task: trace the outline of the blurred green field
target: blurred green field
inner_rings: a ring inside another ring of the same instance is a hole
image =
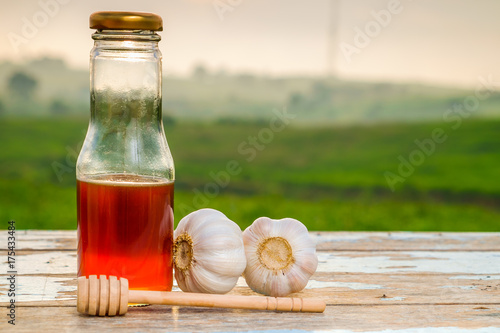
[[[457,130],[446,123],[398,124],[340,127],[288,127],[276,133],[270,142],[254,150],[248,140],[270,125],[265,121],[250,123],[228,121],[207,123],[181,122],[166,126],[166,133],[176,166],[176,182],[175,203],[176,221],[192,210],[207,206],[220,210],[244,228],[261,215],[275,218],[294,217],[304,222],[310,230],[402,230],[425,231],[500,231],[500,120],[465,120]],[[88,119],[72,118],[30,118],[0,118],[0,222],[0,228],[6,229],[8,219],[15,219],[18,229],[76,229],[75,161],[88,124]],[[442,128],[447,137],[404,182],[397,184],[394,192],[388,187],[384,172],[398,173],[399,155],[406,159],[417,147],[414,141],[429,139],[435,128]],[[241,172],[231,177],[227,186],[216,186],[212,175],[224,171],[230,160],[238,161]],[[201,198],[206,188],[212,191]]]

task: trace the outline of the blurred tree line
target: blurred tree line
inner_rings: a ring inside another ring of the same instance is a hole
[[[37,78],[29,74],[22,71],[15,71],[8,77],[6,86],[9,98],[0,98],[0,115],[5,115],[8,113],[23,115],[24,114],[31,114],[31,108],[45,109],[46,113],[54,115],[62,115],[71,113],[70,103],[60,98],[53,98],[47,102],[43,103],[37,97],[37,89],[39,86],[39,82]]]
[[[261,122],[274,116],[273,110],[285,107],[296,116],[295,122],[314,125],[395,122],[434,121],[441,120],[444,113],[455,105],[460,104],[473,92],[451,87],[436,87],[412,83],[401,83],[350,81],[335,77],[281,77],[268,74],[247,72],[229,72],[223,68],[214,69],[197,63],[189,75],[179,76],[167,75],[163,77],[163,115],[166,124],[173,124],[177,120],[187,120],[199,122]],[[63,115],[88,117],[90,100],[89,93],[89,70],[69,68],[61,59],[41,58],[22,64],[0,63],[0,116],[58,116]],[[489,98],[482,101],[474,117],[500,118],[500,92],[493,92]]]

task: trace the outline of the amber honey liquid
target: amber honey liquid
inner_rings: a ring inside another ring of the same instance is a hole
[[[77,181],[78,248],[78,276],[101,275],[111,275],[128,278],[130,289],[158,290],[171,290],[172,286],[173,203],[173,182],[158,178],[120,174],[112,174]]]

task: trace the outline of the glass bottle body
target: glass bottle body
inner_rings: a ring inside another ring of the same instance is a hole
[[[91,115],[88,131],[77,162],[78,271],[78,276],[99,275],[113,275],[127,278],[131,289],[160,290],[171,290],[172,282],[173,202],[174,165],[164,133],[161,111],[161,54],[158,47],[159,36],[150,31],[97,31],[93,36],[95,41],[90,60],[91,80]]]

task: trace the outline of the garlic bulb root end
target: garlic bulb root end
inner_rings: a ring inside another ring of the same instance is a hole
[[[189,271],[194,261],[193,250],[193,241],[190,235],[186,233],[182,233],[182,234],[178,236],[175,240],[174,245],[173,257],[176,268],[183,272]]]
[[[262,265],[275,272],[276,273],[288,270],[295,261],[293,254],[292,248],[289,243],[285,238],[281,237],[269,237],[264,239],[260,242],[258,246],[257,251],[258,258]]]

